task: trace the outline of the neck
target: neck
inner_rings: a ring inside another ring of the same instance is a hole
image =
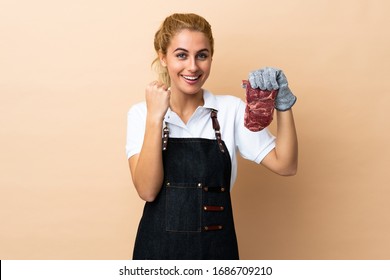
[[[175,90],[171,91],[170,106],[171,110],[175,112],[182,120],[185,124],[188,121],[195,111],[199,106],[203,106],[204,102],[203,97],[203,90],[200,90],[198,93],[194,94],[185,94],[177,93]]]

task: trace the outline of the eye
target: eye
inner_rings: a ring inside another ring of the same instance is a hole
[[[204,53],[200,53],[197,55],[198,59],[202,60],[206,60],[208,58],[208,54]]]
[[[179,53],[175,55],[177,56],[176,57],[180,59],[184,59],[188,56],[184,53]]]

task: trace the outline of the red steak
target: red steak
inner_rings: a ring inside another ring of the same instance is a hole
[[[272,90],[270,91],[266,90],[262,90],[258,88],[254,89],[250,86],[250,84],[247,80],[243,80],[243,84],[246,89],[246,106],[244,119],[244,123],[245,127],[254,132],[259,131],[265,128],[272,122],[275,103],[275,99],[278,92],[278,90]]]

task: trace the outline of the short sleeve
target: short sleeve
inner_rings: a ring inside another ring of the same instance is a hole
[[[140,153],[142,147],[145,130],[146,114],[146,106],[145,101],[134,105],[130,108],[127,114],[127,126],[126,149],[126,153],[128,160],[132,156],[136,154]]]
[[[236,129],[235,136],[236,147],[243,158],[253,161],[259,164],[270,151],[275,148],[275,136],[273,136],[267,128],[257,132],[253,132],[248,129],[244,126],[244,120],[245,108],[246,104],[241,100],[236,117],[236,121],[235,125]]]

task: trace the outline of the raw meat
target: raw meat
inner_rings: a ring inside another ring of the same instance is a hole
[[[250,86],[250,84],[247,80],[243,80],[243,85],[246,89],[246,106],[244,118],[244,123],[245,127],[254,132],[260,131],[266,127],[272,122],[275,103],[275,99],[278,92],[278,90],[274,90],[270,91],[266,90],[262,90],[258,88],[254,89]]]

